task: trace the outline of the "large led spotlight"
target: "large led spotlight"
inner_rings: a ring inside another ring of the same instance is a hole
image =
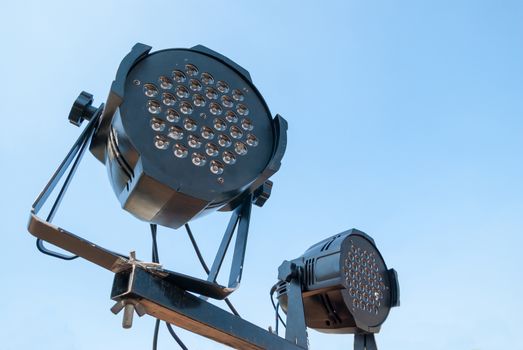
[[[292,261],[300,268],[301,274],[303,305],[306,325],[321,332],[334,333],[358,333],[362,332],[375,333],[379,331],[380,327],[387,317],[391,308],[399,305],[399,286],[396,272],[392,269],[388,269],[372,238],[360,231],[352,229],[324,240],[312,246],[299,258]],[[282,308],[285,312],[289,303],[287,294],[288,282],[281,281],[277,286],[276,292]]]
[[[121,64],[91,146],[92,153],[107,166],[112,186],[123,208],[142,220],[170,227],[177,228],[194,218],[214,210],[232,210],[259,188],[278,170],[285,150],[287,123],[279,116],[272,118],[264,99],[253,84],[248,72],[227,58],[202,46],[197,46],[190,49],[170,49],[149,53],[150,47],[138,43]]]

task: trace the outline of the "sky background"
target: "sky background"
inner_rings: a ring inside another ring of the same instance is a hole
[[[72,103],[82,89],[94,94],[96,105],[104,102],[120,61],[137,41],[153,46],[153,50],[202,44],[227,56],[248,69],[272,111],[284,115],[289,124],[287,152],[280,171],[273,177],[275,183],[271,198],[263,208],[254,207],[242,286],[231,299],[243,317],[265,328],[273,323],[273,312],[268,295],[282,261],[300,256],[309,246],[329,236],[355,227],[373,236],[388,265],[398,271],[401,288],[401,307],[393,309],[377,338],[379,349],[472,350],[523,348],[521,325],[523,282],[521,270],[523,215],[523,106],[523,3],[519,1],[261,1],[4,1],[0,6],[0,36],[3,47],[0,62],[0,116],[5,123],[0,130],[0,147],[2,195],[3,273],[0,294],[0,337],[3,349],[150,349],[154,320],[150,317],[136,318],[132,330],[121,329],[121,315],[115,316],[109,311],[113,274],[83,260],[65,262],[39,254],[26,226],[31,204],[81,131],[66,121]],[[138,259],[150,258],[149,226],[120,209],[103,166],[87,153],[54,223],[119,252],[137,251]],[[184,231],[159,228],[160,259],[169,269],[204,277]],[[229,215],[216,213],[193,223],[193,230],[209,264],[212,259]],[[325,335],[309,329],[311,349],[352,349],[352,335]],[[191,349],[222,349],[226,347],[180,330],[179,335]],[[178,348],[162,325],[158,349]]]

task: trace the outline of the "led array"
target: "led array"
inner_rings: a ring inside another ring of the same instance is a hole
[[[232,165],[236,163],[237,157],[246,155],[250,147],[256,147],[259,143],[257,137],[252,133],[254,126],[251,119],[247,117],[250,112],[249,108],[245,103],[245,94],[239,88],[231,89],[228,82],[221,80],[216,80],[209,72],[202,72],[193,64],[186,64],[184,70],[174,70],[170,77],[161,75],[155,83],[150,82],[143,84],[143,92],[147,99],[146,106],[148,111],[151,115],[150,127],[155,133],[154,144],[157,149],[163,150],[172,149],[175,158],[186,158],[191,159],[192,164],[199,167],[207,165],[212,173],[218,175],[222,174],[226,165]]]
[[[350,297],[352,298],[352,308],[359,309],[370,313],[379,314],[379,309],[383,302],[385,292],[386,288],[382,274],[380,272],[378,262],[379,257],[372,251],[368,251],[354,245],[351,240],[351,246],[345,261],[344,269],[346,282]]]

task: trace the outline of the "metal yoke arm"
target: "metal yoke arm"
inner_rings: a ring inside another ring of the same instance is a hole
[[[132,265],[129,257],[106,249],[51,223],[54,217],[92,137],[94,133],[104,107],[102,104],[94,113],[91,119],[53,175],[35,201],[32,207],[28,225],[28,231],[37,238],[37,247],[45,254],[66,260],[70,260],[81,257],[115,273],[125,270],[130,269]],[[238,288],[242,273],[252,202],[251,194],[233,213],[228,227],[224,236],[224,241],[228,236],[226,246],[223,241],[216,259],[213,265],[212,278],[205,280],[160,268],[155,269],[158,273],[185,290],[216,299],[224,299]],[[229,286],[226,287],[216,283],[216,276],[219,271],[228,246],[238,222],[238,232],[231,270]],[[46,219],[40,218],[38,214],[60,181],[67,172],[67,175],[54,203]],[[49,250],[43,244],[43,240],[76,255],[70,256]],[[219,260],[219,254],[223,254]]]
[[[355,334],[354,337],[354,350],[377,350],[377,345],[375,339],[374,334],[370,333],[364,333],[362,334]]]
[[[208,276],[207,281],[215,283],[235,230],[237,227],[237,232],[235,245],[229,278],[228,289],[232,291],[236,290],[239,286],[241,280],[246,250],[253,196],[249,195],[244,200],[242,204],[237,208],[233,212],[226,230],[224,234]]]
[[[59,227],[51,224],[54,217],[83,156],[94,131],[100,116],[103,110],[103,104],[96,111],[91,119],[51,178],[33,204],[28,225],[28,231],[37,238],[37,247],[45,254],[67,260],[75,259],[79,256],[100,266],[115,272],[121,271],[127,263],[127,258],[121,254],[115,253],[98,246],[97,245]],[[71,167],[62,187],[46,219],[39,218],[38,214],[62,178],[65,174],[69,167]],[[56,246],[73,253],[76,256],[68,256],[60,253],[54,252],[44,247],[42,241],[48,242]]]

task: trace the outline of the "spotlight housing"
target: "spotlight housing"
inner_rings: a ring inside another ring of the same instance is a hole
[[[355,229],[351,229],[326,239],[312,246],[299,258],[291,261],[299,267],[305,320],[307,326],[321,332],[332,333],[377,333],[388,315],[391,307],[399,306],[399,285],[396,270],[388,269],[383,258],[371,237],[364,233]],[[278,299],[283,310],[287,313],[289,283],[281,280],[277,285],[276,290]]]
[[[229,211],[234,209],[267,181],[279,169],[286,145],[287,122],[277,114],[273,119],[262,96],[253,84],[248,72],[229,59],[203,46],[196,46],[189,49],[169,49],[150,53],[150,46],[136,44],[120,65],[99,124],[91,142],[90,151],[106,166],[113,189],[124,209],[142,220],[173,228],[177,228],[196,217],[215,210]]]

